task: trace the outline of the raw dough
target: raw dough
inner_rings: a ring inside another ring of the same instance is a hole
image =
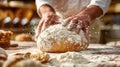
[[[49,59],[49,55],[48,54],[43,52],[38,52],[40,53],[32,54],[30,55],[30,59],[31,59],[43,62],[47,62]]]
[[[37,40],[37,45],[39,49],[40,47],[40,50],[47,52],[60,52],[75,51],[80,51],[86,49],[88,46],[88,42],[85,36],[83,31],[81,29],[79,34],[78,34],[74,32],[67,30],[67,28],[62,26],[61,24],[55,24],[57,25],[52,25],[50,26],[42,32],[40,33]]]

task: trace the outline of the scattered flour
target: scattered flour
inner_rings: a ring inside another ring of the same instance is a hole
[[[52,58],[50,64],[52,64],[54,67],[54,65],[57,66],[65,67],[63,66],[67,67],[65,66],[70,67],[74,67],[74,65],[79,64],[88,64],[90,62],[79,53],[77,52],[67,52],[62,54],[61,54],[57,56],[54,58]]]

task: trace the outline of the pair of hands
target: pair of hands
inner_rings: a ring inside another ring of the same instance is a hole
[[[68,30],[73,31],[74,31],[79,34],[80,30],[82,29],[84,32],[86,37],[88,37],[88,29],[90,20],[89,16],[85,15],[81,15],[83,14],[79,15],[76,15],[68,18],[63,22],[61,24],[66,27],[67,27]],[[50,25],[57,24],[58,20],[60,17],[56,15],[57,14],[50,12],[45,13],[47,14],[42,15],[42,17],[39,23],[37,28],[37,32],[36,37],[38,36],[38,33],[43,32],[41,31],[45,30],[45,28],[46,28]]]

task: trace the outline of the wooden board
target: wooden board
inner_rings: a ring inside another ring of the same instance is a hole
[[[82,51],[80,52],[76,52],[78,53],[91,62],[89,63],[91,64],[77,64],[76,67],[80,67],[81,65],[87,67],[91,66],[90,65],[95,65],[93,64],[104,62],[110,62],[110,65],[112,63],[116,64],[120,64],[120,47],[110,46],[99,44],[90,44],[87,50]],[[41,51],[37,48],[37,46],[35,42],[19,42],[11,41],[11,43],[16,43],[20,46],[16,47],[11,47],[6,50],[9,55],[10,55],[17,53],[22,53],[31,52],[32,53]],[[47,53],[51,56],[49,57],[53,57],[53,58],[58,56],[62,54],[65,54],[63,53]],[[92,66],[93,67],[95,66]]]

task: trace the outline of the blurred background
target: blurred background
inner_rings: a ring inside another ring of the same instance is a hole
[[[6,30],[10,30],[11,31],[15,33],[13,34],[27,33],[34,34],[34,26],[36,26],[40,19],[37,14],[36,11],[35,0],[0,0],[0,29]],[[100,23],[100,34],[99,36],[101,37],[96,38],[99,40],[96,42],[94,40],[95,40],[97,39],[93,39],[93,44],[94,43],[98,43],[104,44],[111,41],[120,41],[120,0],[112,0],[112,2],[107,13],[105,15],[101,20]],[[95,32],[94,32],[94,33],[98,34]]]

